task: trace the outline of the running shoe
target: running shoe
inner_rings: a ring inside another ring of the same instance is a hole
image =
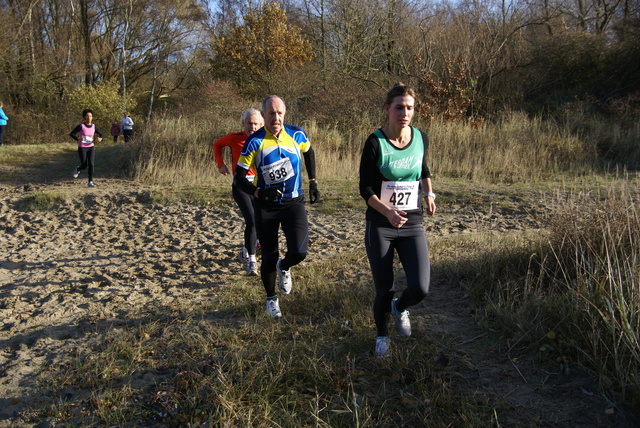
[[[403,312],[399,312],[396,308],[398,298],[392,300],[392,311],[396,318],[395,324],[396,330],[400,336],[405,337],[409,337],[411,334],[411,326],[409,318],[409,310],[404,310]]]
[[[74,179],[78,177],[80,172],[79,171],[76,167],[76,170],[75,168],[72,174],[72,176]]]
[[[290,269],[289,270],[285,270],[281,268],[282,258],[279,258],[276,265],[276,269],[278,278],[278,286],[282,293],[286,295],[290,294],[292,287],[292,281]]]
[[[96,185],[92,182],[94,181],[89,181],[87,187],[96,187]]]
[[[243,268],[247,274],[248,276],[249,268],[249,258],[247,254],[245,253],[245,249],[243,248],[241,252],[238,254],[238,258],[241,262],[243,266]]]
[[[246,269],[247,275],[248,276],[258,276],[258,263],[255,261],[249,261],[247,265],[247,271]]]
[[[273,318],[278,318],[282,317],[282,314],[279,307],[279,302],[277,298],[275,299],[267,299],[266,302],[266,309],[268,314]]]
[[[386,358],[390,357],[390,340],[388,336],[377,336],[376,338],[375,351],[375,356],[380,357]]]

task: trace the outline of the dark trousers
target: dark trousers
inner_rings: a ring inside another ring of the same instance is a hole
[[[303,261],[307,255],[308,243],[308,222],[304,203],[296,203],[281,207],[263,207],[258,199],[254,201],[256,228],[262,251],[261,278],[268,297],[275,296],[276,270],[276,264],[279,257],[278,242],[279,229],[281,226],[285,236],[287,249],[281,265],[282,269],[287,270]]]
[[[94,146],[89,147],[79,147],[78,152],[80,160],[80,164],[77,168],[78,171],[80,171],[88,168],[88,182],[93,180],[94,167],[95,159],[95,153]]]
[[[5,130],[6,125],[0,125],[0,146],[4,144],[3,141],[3,137]]]
[[[244,240],[244,246],[247,250],[249,255],[255,254],[255,249],[257,238],[257,234],[255,226],[253,201],[253,197],[244,192],[233,185],[232,188],[232,195],[240,210],[245,221]]]
[[[388,336],[388,320],[391,309],[391,302],[394,296],[392,289],[394,282],[394,273],[393,268],[394,252],[396,252],[405,272],[407,285],[399,297],[396,308],[401,311],[422,301],[429,289],[430,281],[430,264],[428,246],[422,224],[409,227],[403,227],[399,229],[379,226],[367,220],[365,234],[365,245],[371,269],[376,292],[374,303],[374,317],[378,336]]]

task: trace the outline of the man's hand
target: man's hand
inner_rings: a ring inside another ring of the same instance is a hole
[[[319,193],[316,180],[314,180],[309,182],[309,195],[310,203],[313,204],[319,201]]]
[[[261,188],[258,189],[258,198],[267,202],[277,202],[281,199],[282,195],[281,191],[274,187],[270,187],[265,189]]]

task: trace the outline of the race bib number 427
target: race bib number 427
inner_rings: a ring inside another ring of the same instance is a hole
[[[381,201],[391,207],[402,210],[413,210],[418,208],[419,194],[419,181],[385,181],[382,183],[381,194]]]

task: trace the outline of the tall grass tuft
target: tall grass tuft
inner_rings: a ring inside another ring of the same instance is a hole
[[[229,119],[229,123],[218,123],[214,125],[202,123],[194,123],[186,117],[156,119],[146,129],[145,133],[138,136],[135,141],[135,164],[134,176],[143,181],[156,184],[168,184],[189,186],[198,185],[209,185],[222,182],[221,178],[214,161],[212,146],[215,139],[229,132],[239,130],[231,128],[233,120]]]
[[[547,179],[560,173],[584,173],[593,170],[596,154],[595,148],[575,134],[561,127],[554,120],[543,120],[538,117],[530,118],[526,114],[513,112],[507,115],[497,122],[476,127],[462,122],[447,123],[443,122],[434,122],[428,129],[431,143],[431,163],[438,174],[451,177],[460,177],[476,180],[488,179],[500,182],[512,182]]]
[[[458,277],[478,275],[471,282],[474,295],[484,303],[486,322],[498,324],[511,345],[509,352],[537,350],[539,356],[560,364],[568,370],[571,364],[577,364],[599,373],[603,388],[629,402],[637,402],[640,397],[640,248],[640,188],[633,182],[624,180],[622,184],[610,183],[607,188],[587,187],[577,192],[557,193],[555,204],[558,208],[549,221],[547,232],[531,236],[487,238],[482,242],[483,254],[474,259],[476,263],[463,263],[471,272],[455,272]]]
[[[582,354],[601,374],[614,380],[624,398],[635,400],[640,399],[640,268],[640,189],[632,185],[621,188],[611,188],[604,194],[585,194],[568,204],[552,223],[550,243],[557,264],[553,271],[553,279],[562,284],[572,307],[569,326],[573,335],[577,340],[577,348]]]

